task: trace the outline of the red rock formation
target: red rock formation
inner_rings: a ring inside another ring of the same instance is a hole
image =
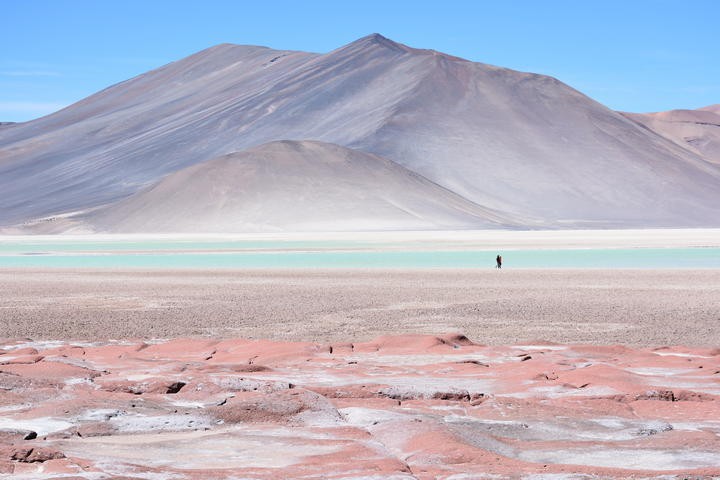
[[[187,479],[226,478],[369,477],[402,479],[490,475],[499,478],[521,478],[536,475],[581,475],[585,478],[674,477],[708,478],[720,475],[720,358],[715,350],[674,347],[638,350],[622,347],[543,345],[492,347],[478,345],[461,336],[383,337],[370,342],[327,345],[249,340],[176,340],[148,345],[138,341],[94,346],[6,341],[0,351],[0,473],[36,478],[91,478],[100,474],[116,478],[146,478],[177,475]],[[38,355],[34,364],[2,361]]]

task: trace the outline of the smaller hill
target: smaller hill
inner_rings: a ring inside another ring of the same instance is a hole
[[[111,232],[148,232],[171,233],[194,232],[311,231],[328,231],[493,228],[513,226],[514,222],[501,214],[473,203],[386,159],[332,144],[314,141],[279,141],[265,144],[249,150],[230,154],[186,168],[168,176],[155,185],[116,204],[90,212],[79,218],[94,231]]]

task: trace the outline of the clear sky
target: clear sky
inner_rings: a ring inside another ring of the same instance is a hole
[[[699,107],[720,102],[720,0],[518,0],[472,1],[336,0],[330,1],[216,0],[174,1],[157,0],[0,0],[0,121],[24,121],[49,113],[106,87],[218,43],[254,44],[281,49],[327,52],[375,31],[412,47],[430,48],[472,60],[521,70],[552,75],[613,109],[639,112]]]

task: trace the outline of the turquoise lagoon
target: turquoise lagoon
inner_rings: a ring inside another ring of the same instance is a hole
[[[502,254],[505,269],[523,268],[720,268],[720,247],[693,248],[540,249],[492,250],[467,246],[454,246],[447,241],[436,245],[426,242],[394,242],[376,243],[357,241],[227,240],[178,241],[154,240],[100,241],[96,240],[48,241],[16,240],[7,237],[0,242],[0,268],[32,267],[81,268],[365,268],[469,268],[486,269],[494,267],[496,254]]]

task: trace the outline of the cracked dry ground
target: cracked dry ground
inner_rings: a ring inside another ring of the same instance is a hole
[[[370,342],[324,345],[310,343],[245,340],[178,339],[151,343],[138,341],[96,343],[4,341],[0,353],[0,475],[20,479],[254,479],[287,478],[380,479],[429,479],[514,478],[537,479],[653,478],[712,478],[720,475],[720,351],[674,347],[647,349],[567,345],[481,346],[460,335],[382,337]]]

